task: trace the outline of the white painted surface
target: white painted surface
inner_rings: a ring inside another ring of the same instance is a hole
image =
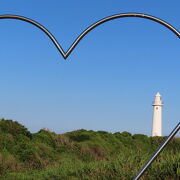
[[[154,110],[153,117],[152,132],[152,136],[162,136],[162,110],[163,104],[162,102],[160,93],[158,92],[155,97],[154,103],[153,104]]]

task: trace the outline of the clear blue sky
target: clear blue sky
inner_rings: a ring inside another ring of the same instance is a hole
[[[111,132],[122,131],[128,131],[132,133],[141,133],[151,135],[152,114],[153,110],[151,104],[157,91],[161,92],[164,103],[163,114],[163,135],[167,135],[178,122],[180,118],[180,41],[174,34],[164,27],[152,21],[136,18],[127,18],[114,20],[100,26],[88,34],[80,43],[66,61],[61,56],[47,36],[35,27],[27,23],[13,20],[0,20],[0,37],[1,41],[0,54],[0,117],[16,120],[28,127],[31,132],[35,132],[44,127],[47,127],[53,131],[60,133],[82,128],[96,130],[103,130]],[[87,1],[79,0],[63,1],[55,0],[51,1],[37,0],[26,1],[22,0],[7,0],[1,1],[0,10],[0,14],[13,14],[25,16],[33,19],[41,23],[52,33],[66,50],[78,35],[91,24],[107,16],[114,14],[128,12],[136,12],[150,14],[160,18],[168,22],[180,30],[180,0],[175,0],[171,1],[157,0],[146,1],[142,0],[111,1],[95,0]]]

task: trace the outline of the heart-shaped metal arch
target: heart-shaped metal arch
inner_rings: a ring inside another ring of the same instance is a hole
[[[136,17],[148,19],[156,22],[166,27],[170,30],[179,38],[180,38],[180,32],[171,25],[168,23],[156,17],[150,15],[138,13],[121,13],[123,14],[118,14],[107,17],[100,20],[90,26],[77,37],[77,38],[72,44],[66,52],[63,49],[54,36],[43,26],[39,23],[33,20],[22,16],[14,15],[0,15],[0,19],[15,19],[24,21],[30,23],[34,25],[40,29],[46,34],[47,34],[63,57],[65,59],[70,55],[73,50],[84,36],[89,32],[98,26],[108,21],[110,21],[116,19],[128,17]]]
[[[89,32],[98,26],[108,21],[115,19],[127,17],[136,17],[148,19],[156,22],[163,25],[164,26],[170,30],[179,38],[180,38],[180,32],[171,25],[168,23],[156,17],[150,15],[138,13],[125,13],[121,14],[118,14],[110,16],[98,21],[90,26],[83,32],[82,32],[72,44],[66,52],[65,52],[61,46],[52,34],[43,26],[39,23],[33,20],[22,16],[14,15],[0,15],[0,19],[15,19],[24,21],[30,23],[34,25],[43,31],[52,41],[56,47],[63,57],[65,59],[70,55],[73,50],[84,36]],[[139,172],[134,178],[134,180],[138,180],[142,175],[145,171],[160,153],[165,147],[167,144],[175,135],[180,129],[180,121],[177,125],[166,139],[160,146],[150,159],[147,162]]]

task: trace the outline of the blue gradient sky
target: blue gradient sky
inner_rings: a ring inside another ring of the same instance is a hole
[[[164,101],[163,118],[163,135],[167,135],[178,122],[180,118],[180,41],[174,34],[164,27],[154,22],[147,20],[135,18],[126,18],[124,19],[114,20],[100,26],[88,34],[80,43],[65,62],[61,56],[47,36],[34,26],[23,22],[12,20],[0,20],[1,39],[0,56],[0,117],[16,120],[23,124],[33,132],[35,132],[44,127],[47,127],[53,131],[60,133],[82,128],[96,130],[103,130],[111,132],[122,131],[128,131],[132,133],[141,133],[151,135],[152,113],[152,102],[157,91],[161,93]],[[33,0],[29,1],[19,0],[7,0],[1,1],[0,10],[0,14],[15,14],[25,16],[33,19],[44,25],[57,39],[66,51],[78,35],[91,24],[107,16],[114,14],[128,12],[136,12],[150,14],[165,20],[180,30],[180,0],[168,1],[161,0],[144,1],[140,0],[112,1],[92,0],[87,2],[82,0],[70,1],[69,0],[63,1],[55,0],[51,1]]]

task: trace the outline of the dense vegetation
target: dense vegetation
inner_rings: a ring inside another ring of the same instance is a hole
[[[161,144],[165,137],[147,137],[146,135],[138,134],[132,135],[127,132],[108,133],[103,131],[96,131],[79,130],[62,134],[58,134],[45,130],[41,130],[35,134],[31,133],[23,126],[17,122],[1,119],[0,122],[0,179],[3,180],[112,180],[126,180],[130,179],[141,169],[143,165],[150,157],[160,144]],[[151,166],[142,178],[142,179],[153,180],[176,180],[180,179],[180,138],[174,138],[171,142]]]

